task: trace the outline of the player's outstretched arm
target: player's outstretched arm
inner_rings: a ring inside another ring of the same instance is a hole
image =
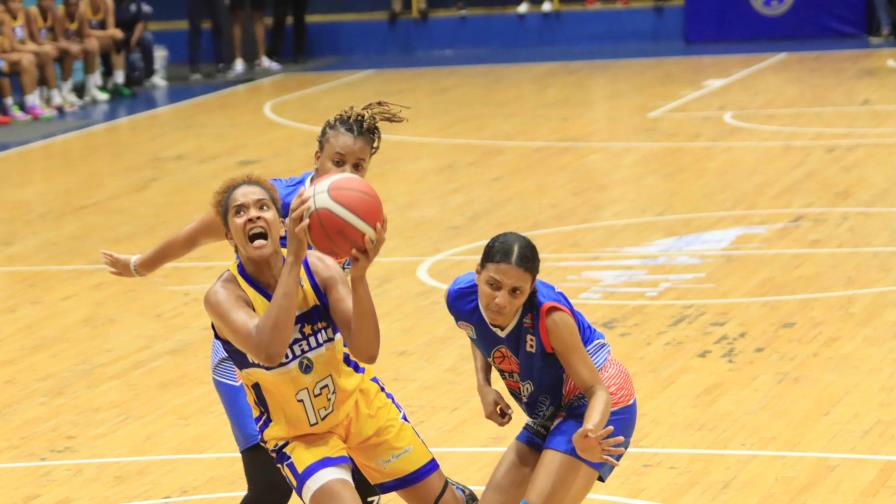
[[[127,255],[105,250],[101,251],[104,263],[110,273],[117,276],[126,277],[144,276],[152,273],[166,264],[180,258],[199,247],[206,244],[224,240],[225,232],[223,225],[220,220],[212,211],[197,219],[144,254]]]

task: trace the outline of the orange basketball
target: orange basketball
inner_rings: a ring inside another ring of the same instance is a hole
[[[372,186],[359,176],[348,173],[331,175],[321,178],[310,187],[311,205],[306,217],[310,220],[308,229],[312,247],[337,259],[349,257],[352,249],[363,250],[365,246],[364,236],[376,237],[376,225],[383,223],[384,215],[382,203]]]

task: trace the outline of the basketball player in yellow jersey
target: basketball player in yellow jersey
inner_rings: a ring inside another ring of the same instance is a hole
[[[58,50],[52,46],[38,45],[30,36],[26,21],[26,10],[23,4],[23,0],[3,0],[11,23],[13,51],[24,52],[34,55],[38,63],[40,82],[42,86],[41,90],[46,93],[51,108],[56,109],[62,108],[64,104],[62,97],[57,87],[57,80],[54,62],[58,55]]]
[[[125,86],[125,59],[124,47],[126,43],[124,32],[116,27],[115,18],[115,9],[112,0],[83,0],[85,15],[88,27],[88,34],[97,40],[100,54],[109,54],[113,71],[113,84],[109,89],[114,96],[132,97],[134,92]],[[92,79],[97,87],[102,87],[101,70],[97,70],[87,78]]]
[[[208,291],[204,301],[215,334],[241,374],[261,437],[292,487],[306,504],[361,503],[352,483],[349,456],[382,493],[395,492],[412,504],[460,504],[478,502],[473,492],[448,480],[429,450],[413,429],[403,411],[376,377],[362,366],[376,361],[381,343],[377,316],[365,274],[385,241],[385,225],[378,225],[376,239],[368,239],[364,250],[352,251],[351,284],[333,258],[308,249],[306,212],[309,198],[303,193],[293,200],[285,221],[277,214],[280,203],[275,189],[261,177],[247,176],[227,181],[215,194],[213,204],[225,229],[225,236],[239,257]],[[278,238],[286,232],[287,248],[282,251]]]
[[[26,22],[31,39],[39,46],[55,48],[58,56],[56,59],[60,64],[62,71],[62,79],[61,86],[63,102],[67,110],[77,109],[81,104],[81,100],[74,94],[72,78],[74,61],[82,59],[84,55],[80,44],[69,40],[64,35],[65,26],[62,21],[64,14],[56,9],[55,0],[38,0],[37,5],[28,8],[26,12]]]

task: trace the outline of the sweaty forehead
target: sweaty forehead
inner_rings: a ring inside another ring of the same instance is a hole
[[[242,204],[247,204],[262,199],[270,201],[270,197],[266,191],[260,187],[253,185],[243,185],[235,190],[230,197],[230,208]]]
[[[368,157],[372,146],[370,141],[367,137],[363,136],[356,137],[346,131],[339,129],[335,129],[328,134],[326,142],[324,146],[325,150],[332,152],[339,151],[344,154],[362,157]]]

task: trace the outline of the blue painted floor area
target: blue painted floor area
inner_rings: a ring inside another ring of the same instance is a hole
[[[161,107],[194,98],[238,84],[240,82],[214,82],[216,83],[173,84],[167,88],[157,89],[138,89],[135,98],[118,98],[104,104],[86,105],[79,110],[65,114],[54,120],[0,126],[0,152],[37,141],[68,133],[125,117],[149,111]]]
[[[509,64],[516,63],[594,60],[664,57],[813,51],[861,49],[892,47],[892,43],[885,45],[875,45],[865,38],[742,42],[738,43],[690,44],[682,42],[662,41],[611,43],[595,47],[559,48],[555,47],[541,48],[522,48],[518,50],[457,50],[404,54],[367,55],[357,58],[334,58],[312,62],[308,69],[318,71],[379,68],[425,67],[455,65]]]

